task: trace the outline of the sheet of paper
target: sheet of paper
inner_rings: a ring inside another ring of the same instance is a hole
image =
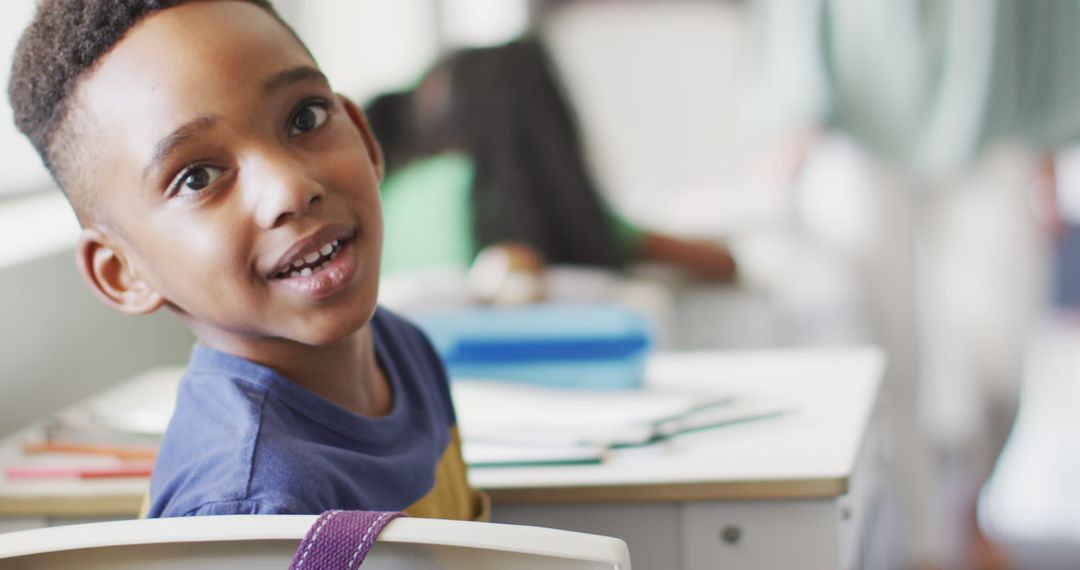
[[[463,443],[462,452],[464,460],[472,468],[551,465],[577,465],[603,462],[607,450],[599,446],[583,445],[524,445],[505,443],[467,441]]]
[[[681,417],[690,411],[703,407],[727,406],[736,400],[729,394],[702,392],[680,392],[649,390],[601,391],[556,389],[514,383],[473,380],[454,380],[452,388],[461,434],[468,441],[505,442],[540,445],[594,445],[603,447],[644,442],[654,436],[658,424]]]

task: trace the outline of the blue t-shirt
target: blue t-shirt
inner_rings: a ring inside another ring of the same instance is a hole
[[[420,330],[381,307],[371,321],[375,352],[393,393],[392,411],[382,417],[364,417],[340,407],[257,363],[197,345],[179,389],[175,411],[162,442],[151,482],[149,517],[233,514],[316,514],[332,509],[401,510],[417,502],[436,486],[436,468],[451,443],[459,457],[453,431],[455,419],[443,365]]]

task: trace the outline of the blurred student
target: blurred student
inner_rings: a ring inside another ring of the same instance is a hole
[[[681,267],[697,277],[728,283],[736,274],[734,258],[724,246],[692,242],[635,227],[616,215],[602,198],[588,169],[574,116],[542,46],[534,40],[520,40],[502,46],[465,50],[450,54],[435,65],[412,92],[388,94],[374,100],[368,108],[374,130],[392,159],[383,190],[387,235],[384,266],[389,274],[404,268],[436,264],[468,266],[483,248],[512,244],[511,255],[524,265],[565,264],[620,268],[639,261],[656,261]],[[417,219],[429,220],[430,224],[416,224]],[[438,243],[436,252],[425,244]]]

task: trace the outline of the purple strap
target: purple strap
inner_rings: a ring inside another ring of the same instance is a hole
[[[293,558],[290,570],[352,570],[359,567],[382,530],[392,519],[406,515],[400,512],[356,511],[331,510],[323,513],[312,526],[298,548]]]

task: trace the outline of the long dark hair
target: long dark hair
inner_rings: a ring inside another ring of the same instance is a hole
[[[461,138],[447,142],[458,143],[475,159],[476,171],[472,197],[475,216],[474,235],[481,246],[502,241],[520,241],[537,249],[549,262],[613,266],[624,263],[616,245],[610,221],[584,159],[582,144],[576,121],[543,47],[536,40],[522,40],[496,47],[466,50],[451,58],[448,68],[449,82],[448,127]]]
[[[411,93],[406,91],[397,91],[380,94],[367,103],[365,111],[369,124],[383,152],[385,170],[388,176],[404,166],[415,158],[418,152],[416,127],[413,119]]]
[[[411,109],[407,120],[401,112],[399,95],[369,109],[376,134],[395,163],[401,164],[399,157],[418,157],[452,150],[468,154],[475,164],[475,176],[471,194],[475,243],[481,248],[494,243],[513,241],[532,246],[550,263],[620,266],[625,262],[615,239],[612,225],[585,162],[577,124],[542,45],[528,38],[500,46],[463,50],[450,54],[432,67],[409,97]]]

